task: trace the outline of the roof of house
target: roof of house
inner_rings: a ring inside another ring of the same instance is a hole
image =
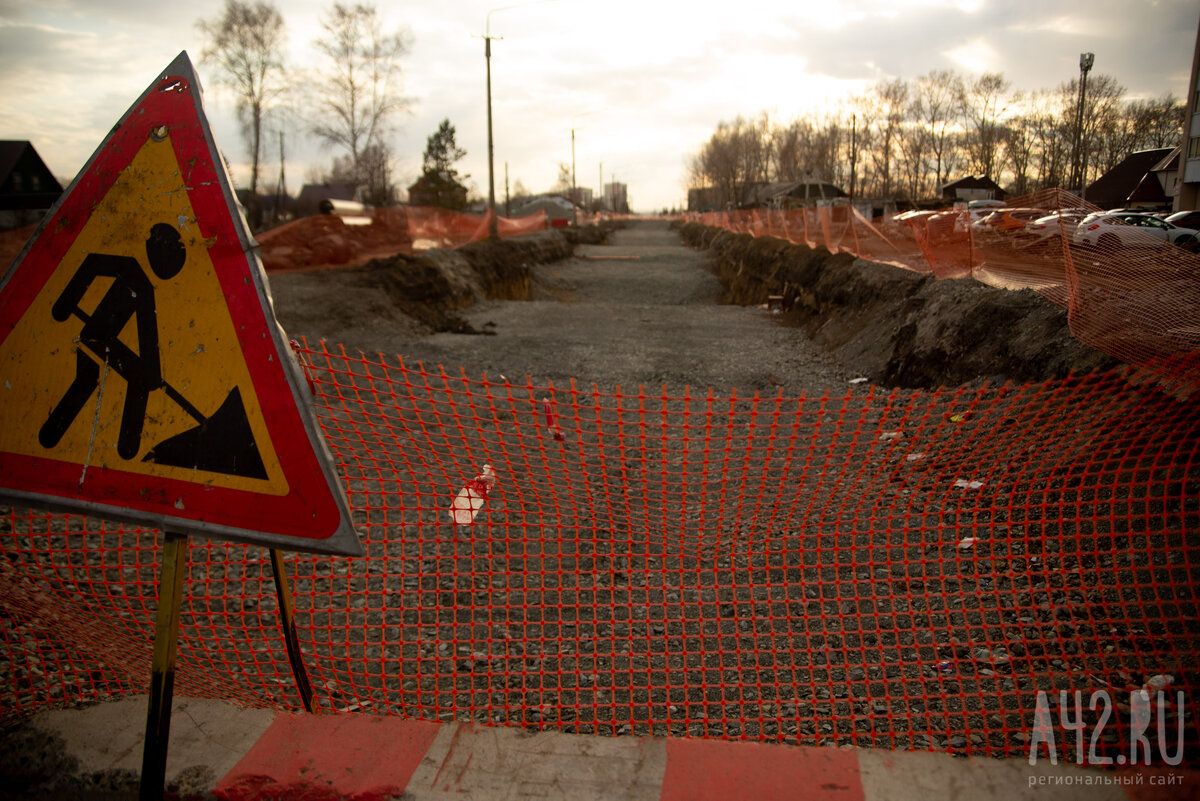
[[[63,191],[62,185],[45,164],[29,140],[0,140],[0,186],[8,185],[11,174],[24,162],[22,173],[29,175],[32,170],[36,182],[25,188],[21,188],[14,191],[10,188],[0,199],[0,208],[9,209],[43,209],[51,207]]]
[[[314,204],[323,199],[350,200],[355,200],[357,196],[357,186],[350,183],[329,183],[327,184],[305,184],[297,196],[297,202],[302,204],[307,202]]]
[[[943,191],[957,189],[983,189],[1002,190],[1000,186],[990,177],[986,176],[966,176],[944,184],[941,188]]]
[[[1085,193],[1086,200],[1103,208],[1114,208],[1125,204],[1138,189],[1144,178],[1171,154],[1172,148],[1157,148],[1132,153],[1086,188]]]
[[[1171,171],[1177,171],[1179,167],[1179,159],[1182,152],[1182,146],[1180,145],[1171,149],[1170,153],[1153,166],[1152,170],[1156,172]]]
[[[17,141],[9,140],[2,140],[0,143],[0,182],[10,173],[20,157],[26,149],[32,147],[31,143],[26,140]]]
[[[1154,171],[1146,172],[1134,189],[1124,200],[1142,203],[1164,203],[1170,200],[1163,188],[1162,182]],[[1092,198],[1089,193],[1089,200]]]
[[[829,199],[847,197],[847,193],[839,187],[827,181],[808,180],[810,181],[794,181],[759,184],[748,187],[746,191],[745,203],[749,205],[764,204],[774,199],[784,197],[795,199]]]

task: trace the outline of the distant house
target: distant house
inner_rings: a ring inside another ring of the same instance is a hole
[[[289,218],[292,202],[291,198],[285,195],[281,197],[274,194],[259,194],[257,199],[260,212],[264,221],[281,221]],[[235,196],[244,210],[249,210],[252,197],[249,189],[239,188],[235,190]]]
[[[1006,200],[1006,192],[988,176],[967,176],[943,185],[941,189],[941,195],[943,199],[951,201],[993,200]]]
[[[820,201],[831,201],[841,198],[848,198],[847,192],[829,182],[809,180],[758,184],[748,188],[742,204],[743,208],[791,208],[816,205]]]
[[[716,187],[709,187],[689,188],[687,198],[687,210],[693,212],[707,212],[721,209],[720,196]]]
[[[62,193],[63,187],[46,166],[30,142],[22,141],[0,141],[0,230],[8,230],[38,222],[54,204]]]
[[[1142,206],[1150,208],[1168,208],[1171,202],[1169,191],[1175,188],[1167,185],[1172,177],[1177,177],[1178,163],[1178,148],[1158,148],[1134,152],[1086,188],[1084,197],[1087,201],[1105,209],[1132,206]],[[1176,176],[1167,176],[1170,171]]]

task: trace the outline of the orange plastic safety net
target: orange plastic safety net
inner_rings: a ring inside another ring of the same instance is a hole
[[[864,384],[814,397],[498,382],[338,351],[303,348],[321,426],[343,476],[367,556],[356,559],[288,554],[301,646],[320,710],[350,710],[610,735],[666,735],[959,752],[1023,758],[1055,736],[1059,757],[1073,759],[1078,736],[1090,759],[1116,758],[1148,737],[1154,762],[1193,763],[1197,748],[1200,545],[1200,404],[1176,399],[1126,370],[1021,386],[883,391]],[[155,532],[20,508],[4,516],[0,590],[0,704],[6,718],[55,705],[146,691],[161,547]],[[293,710],[301,706],[281,635],[269,558],[262,548],[191,540],[175,692]]]
[[[849,205],[803,209],[714,212],[687,215],[691,220],[740,233],[781,238],[945,278],[971,277],[988,284],[1009,289],[1033,289],[1068,311],[1072,334],[1080,341],[1123,362],[1144,367],[1171,392],[1186,396],[1200,391],[1200,242],[1143,216],[1131,223],[1115,215],[1083,219],[1099,209],[1062,190],[1045,190],[992,208],[973,210],[966,207],[910,212],[871,221]]]
[[[256,235],[261,259],[266,272],[279,272],[342,267],[363,264],[375,258],[382,258],[434,248],[454,248],[486,238],[489,234],[490,214],[477,215],[431,207],[395,206],[367,209],[357,215],[322,214],[301,218]],[[505,237],[546,229],[547,223],[545,211],[517,218],[497,217],[498,236]]]

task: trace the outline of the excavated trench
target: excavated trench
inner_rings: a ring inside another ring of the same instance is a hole
[[[773,295],[781,300],[781,321],[801,328],[843,364],[853,365],[877,384],[906,388],[931,388],[1000,381],[1033,382],[1115,366],[1111,358],[1080,343],[1071,335],[1066,312],[1033,290],[1010,291],[987,286],[970,279],[942,279],[802,245],[688,224],[679,228],[685,242],[712,252],[727,302],[745,305],[766,304]]]
[[[645,381],[759,388],[789,384],[783,372],[811,370],[814,381],[791,380],[802,391],[819,382],[860,375],[881,386],[915,388],[1040,381],[1114,366],[1113,359],[1080,343],[1070,333],[1066,312],[1032,290],[1000,290],[969,279],[938,279],[902,269],[767,237],[756,238],[691,224],[671,226],[700,259],[653,249],[642,255],[611,256],[622,248],[602,248],[618,224],[565,234],[556,231],[372,261],[357,268],[272,275],[278,316],[290,334],[335,342],[367,352],[400,353],[455,368],[630,383]],[[625,372],[591,353],[573,354],[567,348],[557,364],[549,364],[535,333],[543,322],[549,339],[570,338],[572,329],[591,324],[594,330],[580,336],[598,344],[613,336],[612,361],[634,362],[643,356],[638,338],[670,338],[670,327],[677,326],[681,365],[706,338],[714,352],[694,355],[694,374],[662,367]],[[714,305],[762,306],[773,296],[782,297],[782,311],[769,317],[796,332],[789,339],[742,326],[739,318],[726,317]],[[721,283],[718,291],[703,290],[703,280],[654,306],[655,280],[686,281],[687,271],[707,266]],[[666,222],[638,222],[615,237],[652,237],[655,242],[672,240]],[[485,345],[447,339],[455,334],[498,334]],[[704,366],[724,360],[740,363],[729,377]],[[508,301],[543,301],[514,310],[503,311]],[[760,335],[771,339],[770,350],[755,350]],[[586,312],[590,303],[603,306],[593,322]],[[483,349],[496,351],[492,360],[476,360]],[[830,376],[827,364],[838,364],[840,376]],[[553,301],[575,304],[562,313]],[[550,321],[567,314],[560,328]]]

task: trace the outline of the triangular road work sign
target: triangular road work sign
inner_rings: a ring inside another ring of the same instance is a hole
[[[345,497],[313,412],[307,382],[274,315],[265,277],[203,110],[199,83],[186,53],[181,53],[119,122],[45,220],[0,284],[0,497],[175,530],[294,550],[358,555],[360,550]]]

